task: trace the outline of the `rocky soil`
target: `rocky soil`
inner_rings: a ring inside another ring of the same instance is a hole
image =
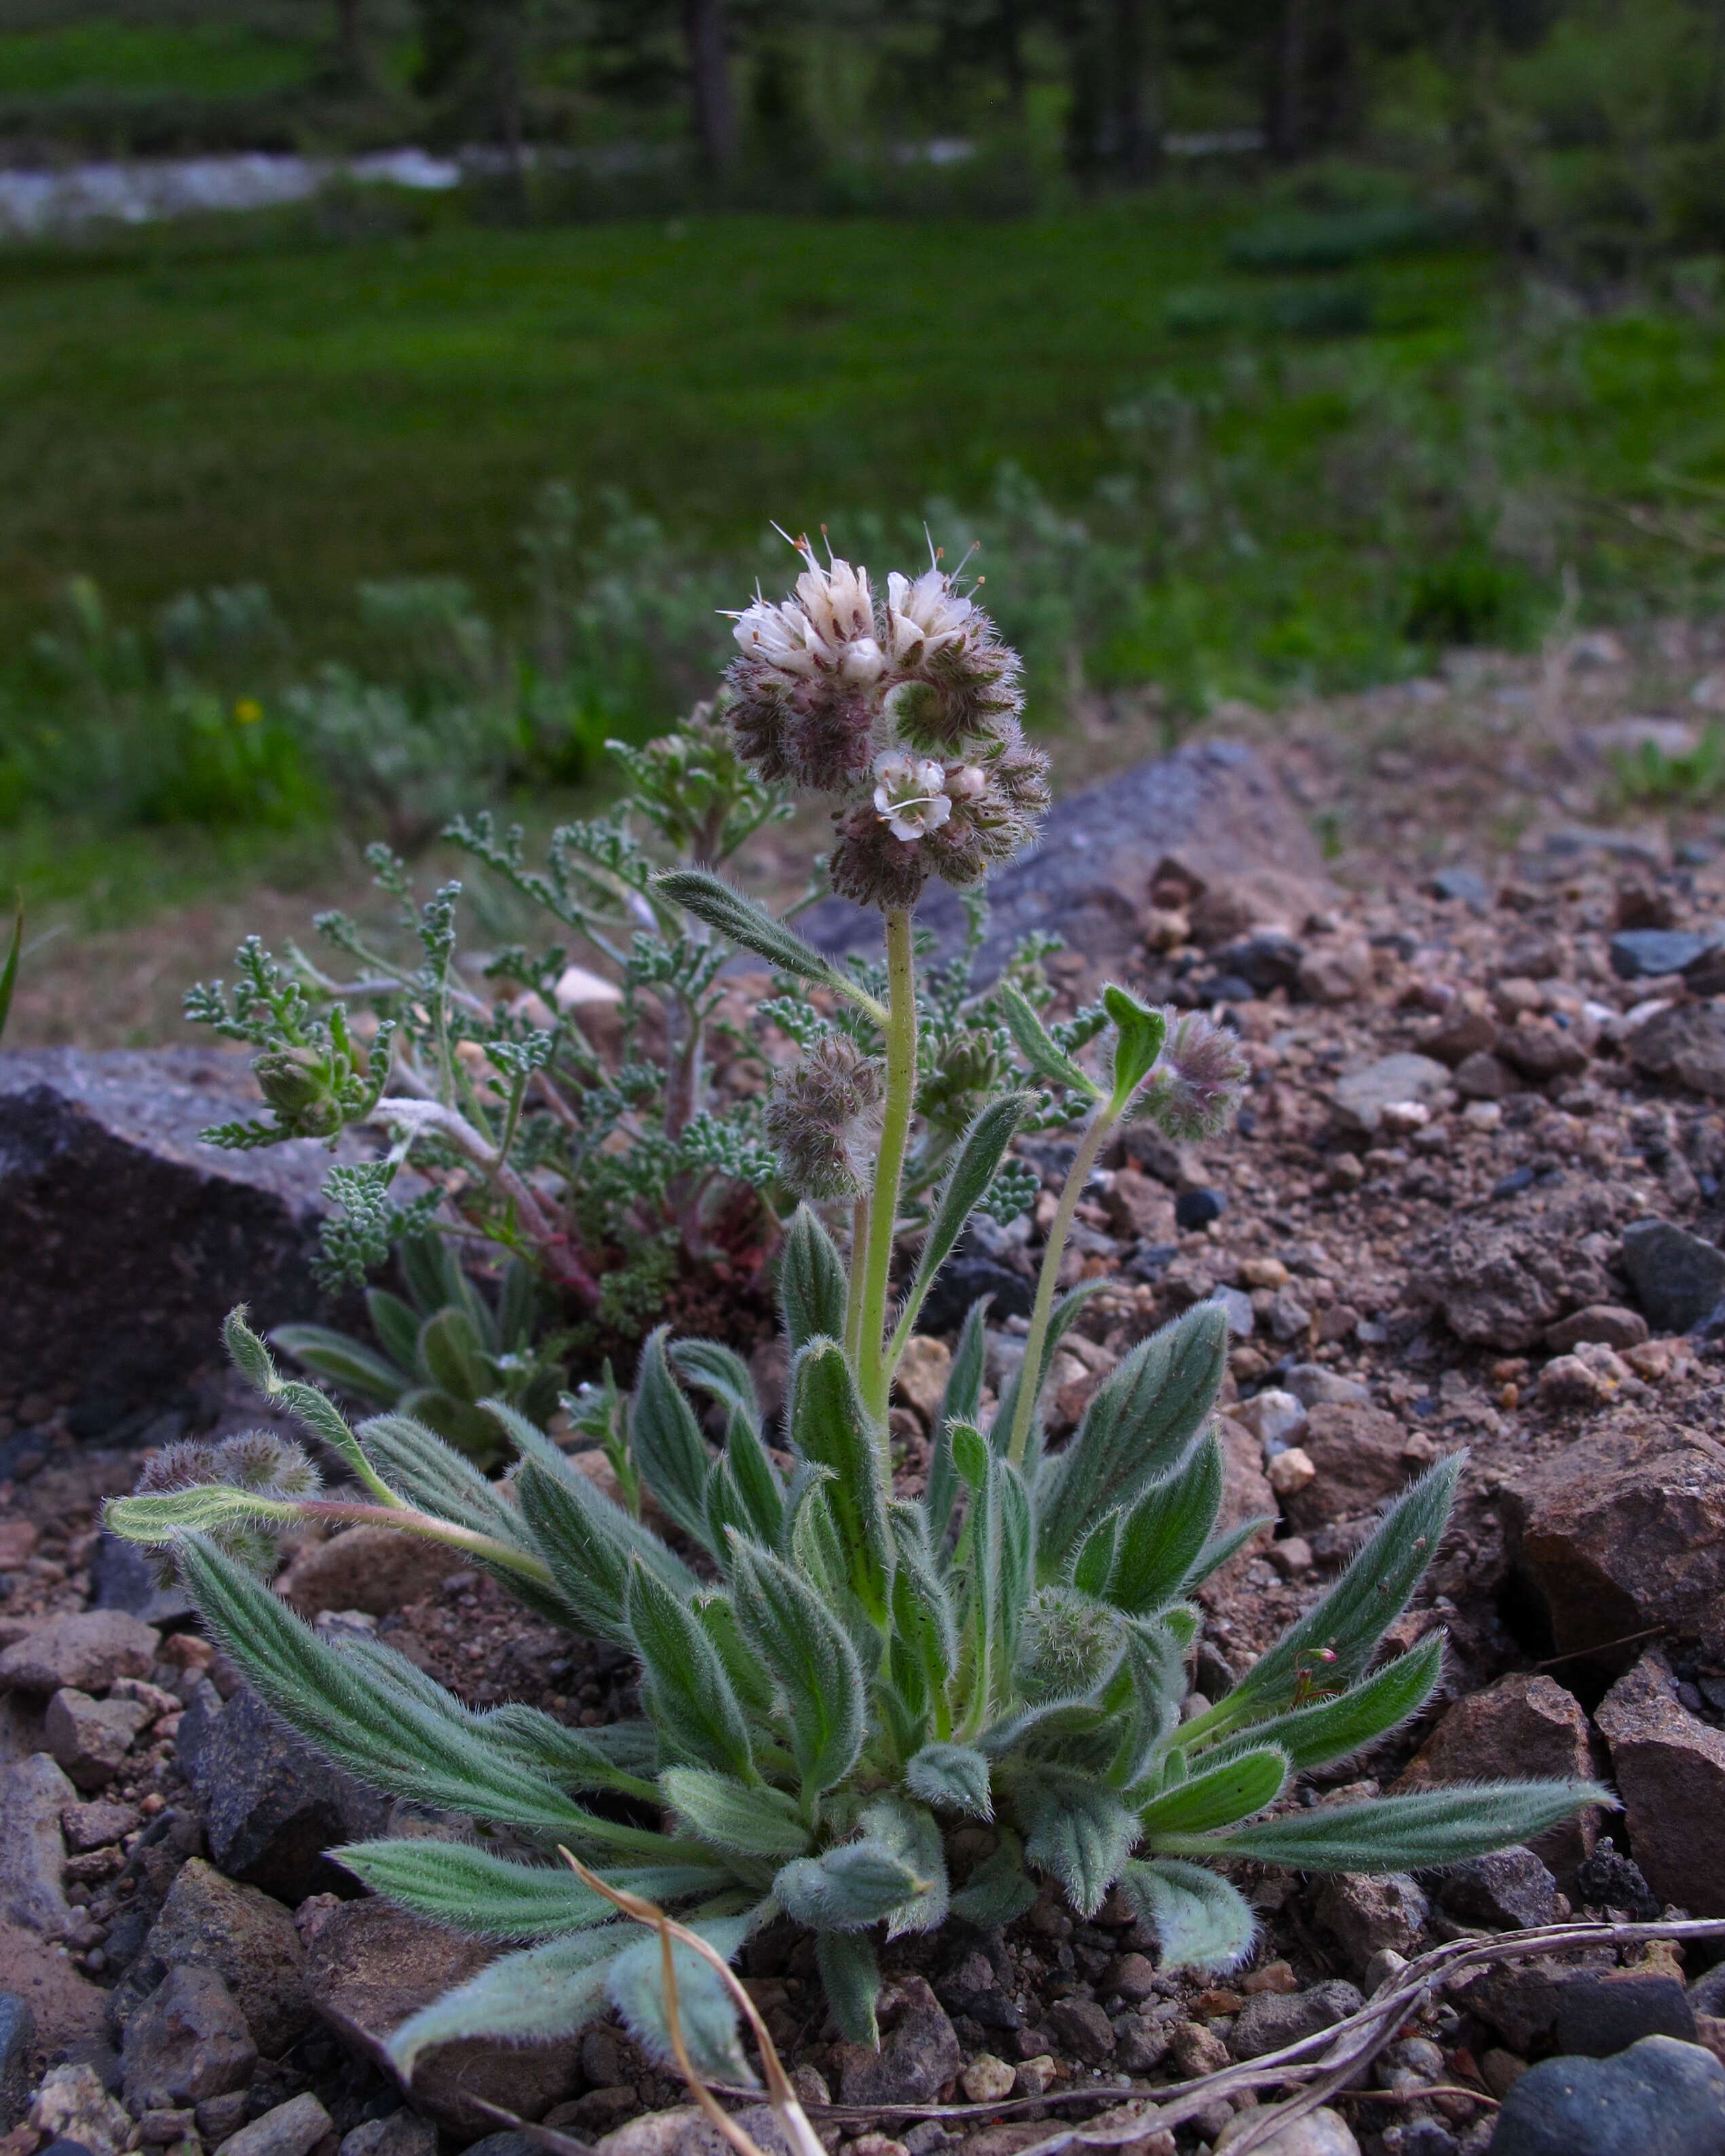
[[[1636,648],[1579,637],[1527,664],[1470,660],[1448,675],[1257,728],[1274,800],[1244,844],[1149,821],[1139,846],[1098,845],[1096,875],[1053,892],[1043,917],[1075,933],[1050,970],[1076,1002],[1104,965],[1158,998],[1222,1011],[1239,1030],[1254,1077],[1238,1129],[1197,1152],[1130,1132],[1083,1204],[1069,1272],[1108,1278],[1054,1367],[1056,1433],[1135,1340],[1197,1300],[1220,1299],[1235,1341],[1223,1409],[1232,1518],[1266,1512],[1277,1524],[1207,1589],[1197,1684],[1213,1695],[1320,1594],[1380,1502],[1440,1452],[1471,1449],[1457,1519],[1397,1645],[1441,1625],[1451,1640],[1445,1686],[1418,1727],[1310,1787],[1299,1801],[1500,1774],[1599,1774],[1623,1807],[1439,1878],[1246,1881],[1264,1926],[1257,1958],[1226,1984],[1164,1974],[1123,1906],[1080,1924],[1050,1895],[1005,1933],[899,1943],[878,2056],[835,2042],[806,1941],[769,1933],[747,1949],[749,1985],[831,2140],[865,2156],[1012,2156],[1068,2119],[1329,2026],[1424,1946],[1584,1912],[1725,1917],[1725,829],[1699,809],[1629,814],[1614,796],[1614,758],[1687,723],[1725,676],[1706,634],[1670,624]],[[330,1774],[270,1720],[173,1594],[97,1532],[97,1507],[171,1437],[253,1424],[256,1411],[209,1369],[163,1373],[142,1403],[85,1384],[64,1357],[0,1408],[0,2150],[171,2148],[179,2156],[446,2156],[497,2131],[497,2107],[615,2156],[718,2156],[719,2139],[614,2026],[526,2054],[473,2043],[435,2055],[407,2102],[378,2062],[378,2037],[486,1952],[363,1898],[325,1850],[389,1826],[442,1831]],[[1725,1964],[1696,1946],[1539,1958],[1479,1975],[1414,2017],[1363,2086],[1274,2147],[1285,2156],[1725,2148]],[[320,1625],[375,1631],[476,1704],[515,1697],[589,1725],[634,1711],[630,1666],[522,1614],[486,1579],[363,1529],[298,1548],[281,1589]],[[914,1486],[961,1307],[991,1292],[991,1385],[1021,1353],[1032,1273],[1068,1151],[1048,1139],[1026,1147],[1046,1185],[1033,1219],[974,1232],[907,1363],[894,1420],[904,1481]],[[1128,2143],[1141,2156],[1226,2148],[1250,2120],[1223,2099],[1189,2127]],[[955,1838],[960,1867],[988,1846],[976,1829]]]

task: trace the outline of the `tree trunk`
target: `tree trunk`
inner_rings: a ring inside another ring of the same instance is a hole
[[[1271,58],[1267,91],[1264,131],[1267,147],[1272,156],[1286,162],[1299,158],[1305,146],[1304,87],[1305,51],[1305,0],[1284,0]]]
[[[1112,158],[1121,176],[1137,182],[1151,177],[1159,163],[1161,156],[1160,127],[1151,112],[1150,94],[1151,55],[1146,0],[1112,0],[1110,57],[1114,75],[1112,127]]]
[[[1023,55],[1021,0],[999,0],[996,28],[1000,59],[1010,108],[1015,120],[1022,121],[1024,117],[1027,87],[1027,77]]]
[[[687,51],[693,122],[702,162],[710,172],[722,172],[731,162],[734,146],[734,122],[728,65],[723,0],[683,0],[683,27]]]

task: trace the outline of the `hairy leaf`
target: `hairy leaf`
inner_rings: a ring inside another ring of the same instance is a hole
[[[1140,1821],[1114,1791],[1101,1784],[1058,1768],[1043,1767],[1022,1770],[1013,1779],[1014,1810],[1027,1829],[1026,1855],[1032,1864],[1052,1875],[1068,1896],[1075,1910],[1086,1920],[1094,1916],[1141,1835]]]
[[[962,1548],[972,1692],[988,1712],[1004,1703],[1009,1694],[1022,1618],[1032,1590],[1033,1529],[1029,1500],[1020,1476],[1007,1460],[994,1454],[974,1431],[960,1424],[954,1431],[955,1456],[961,1472],[977,1470]]]
[[[1377,1873],[1439,1867],[1527,1841],[1584,1806],[1615,1803],[1609,1793],[1595,1784],[1564,1780],[1487,1784],[1455,1784],[1410,1794],[1320,1807],[1238,1827],[1226,1834],[1183,1836],[1168,1844],[1187,1856],[1247,1856],[1305,1871]]]
[[[733,1603],[743,1640],[766,1666],[785,1704],[790,1727],[791,1748],[806,1791],[821,1793],[842,1780],[856,1761],[865,1736],[864,1676],[846,1632],[806,1579],[770,1551],[739,1541],[732,1546]]]
[[[527,1952],[503,1956],[409,2018],[388,2037],[385,2046],[391,2062],[404,2081],[410,2081],[417,2061],[427,2050],[464,2038],[483,2035],[518,2042],[545,2041],[569,2035],[606,2011],[608,1978],[615,1957],[631,1948],[641,1934],[635,1923],[615,1923],[560,1938]]]
[[[888,1940],[908,1933],[934,1931],[944,1922],[948,1909],[948,1881],[940,1830],[931,1811],[895,1794],[879,1798],[864,1810],[858,1824],[865,1840],[892,1852],[912,1871],[919,1882],[917,1891],[888,1912]]]
[[[684,1338],[670,1344],[668,1356],[678,1375],[687,1383],[708,1394],[726,1409],[728,1415],[739,1413],[757,1432],[761,1425],[760,1407],[753,1377],[747,1363],[733,1350],[718,1342],[698,1338]]]
[[[841,1338],[843,1333],[847,1297],[847,1275],[836,1245],[812,1209],[806,1203],[799,1204],[785,1235],[778,1274],[779,1301],[792,1357],[816,1337]]]
[[[1290,1770],[1288,1755],[1274,1746],[1262,1745],[1196,1774],[1142,1805],[1140,1816],[1145,1836],[1155,1846],[1161,1845],[1163,1836],[1199,1833],[1251,1816],[1272,1804],[1285,1785]]]
[[[691,1948],[677,1941],[672,1950],[681,2033],[692,2064],[702,2077],[734,2086],[754,2087],[757,2080],[740,2044],[738,2010],[730,1990],[717,1970]],[[619,1954],[609,1970],[609,1998],[631,2035],[655,2060],[674,2069],[677,2062],[669,2039],[662,1941],[652,1930],[637,1931],[636,1943]],[[748,1916],[705,1919],[688,1926],[729,1962],[739,1951],[752,1924]]]
[[[385,1289],[373,1288],[367,1291],[366,1304],[372,1327],[387,1355],[405,1372],[411,1372],[416,1349],[420,1316],[409,1305]]]
[[[1434,1555],[1445,1529],[1465,1453],[1457,1453],[1429,1468],[1389,1509],[1330,1592],[1259,1660],[1216,1711],[1228,1726],[1292,1703],[1303,1674],[1310,1677],[1326,1650],[1334,1658],[1321,1665],[1331,1681],[1349,1685],[1368,1667],[1377,1644],[1401,1613]]]
[[[476,1401],[490,1389],[489,1373],[476,1327],[465,1309],[447,1306],[425,1320],[418,1338],[418,1360],[436,1387],[462,1401]]]
[[[1048,1034],[1039,1017],[1021,991],[1010,982],[1003,982],[996,992],[1010,1033],[1032,1071],[1047,1081],[1067,1088],[1082,1098],[1100,1099],[1101,1090]]]
[[[636,1559],[632,1559],[626,1589],[626,1614],[635,1648],[642,1663],[642,1691],[649,1715],[669,1749],[749,1784],[758,1781],[743,1712],[715,1648],[688,1606]]]
[[[815,1940],[816,1964],[829,2008],[844,2040],[874,2049],[880,2039],[874,2007],[881,1988],[879,1968],[872,1942],[862,1933],[828,1931],[817,1933]]]
[[[1027,1912],[1037,1900],[1038,1889],[1024,1870],[1022,1843],[1012,1829],[1002,1828],[998,1848],[973,1870],[965,1887],[950,1896],[950,1908],[955,1913],[979,1929],[986,1930],[1007,1924]]]
[[[1059,1457],[1048,1463],[1038,1484],[1040,1572],[1044,1578],[1058,1578],[1074,1548],[1094,1520],[1109,1508],[1132,1504],[1141,1492],[1179,1460],[1213,1406],[1224,1371],[1228,1337],[1224,1315],[1218,1305],[1200,1304],[1137,1347],[1094,1394],[1077,1433]]]
[[[825,1487],[826,1500],[841,1537],[850,1586],[872,1619],[879,1623],[886,1614],[893,1553],[873,1435],[842,1348],[832,1338],[816,1337],[801,1348],[791,1365],[788,1415],[791,1443],[801,1457],[832,1469],[834,1479]]]
[[[958,1482],[951,1456],[950,1432],[955,1422],[975,1423],[979,1412],[986,1351],[984,1324],[988,1297],[973,1303],[965,1318],[955,1350],[934,1432],[924,1501],[930,1544],[936,1563],[943,1563]]]
[[[924,1518],[919,1507],[896,1502],[888,1509],[897,1558],[892,1586],[893,1650],[895,1672],[902,1681],[909,1675],[905,1693],[936,1714],[943,1727],[947,1682],[957,1661],[957,1630],[950,1596],[924,1535]]]
[[[997,1096],[981,1110],[962,1137],[933,1211],[898,1330],[899,1336],[906,1337],[930,1286],[990,1184],[1031,1097],[1014,1091]]]
[[[1122,988],[1110,983],[1103,988],[1101,1000],[1115,1029],[1112,1100],[1122,1108],[1152,1068],[1161,1053],[1166,1034],[1167,1020],[1164,1012],[1147,1007]]]
[[[700,1768],[671,1768],[661,1776],[661,1786],[668,1804],[698,1836],[721,1847],[747,1856],[781,1860],[803,1853],[808,1846],[809,1831],[794,1800],[779,1790],[757,1784],[752,1787]]]
[[[842,1843],[819,1857],[801,1857],[783,1866],[774,1880],[774,1894],[792,1920],[817,1932],[865,1930],[910,1902],[933,1882],[920,1876],[899,1854],[877,1841],[864,1840]]]
[[[373,1892],[437,1923],[480,1937],[512,1940],[538,1939],[611,1922],[616,1913],[612,1904],[578,1880],[566,1865],[517,1863],[467,1844],[399,1837],[345,1845],[330,1853]],[[665,1904],[723,1890],[734,1881],[718,1867],[684,1865],[641,1867],[607,1872],[609,1882]]]
[[[935,1743],[924,1746],[906,1763],[905,1782],[913,1793],[939,1810],[954,1812],[985,1821],[991,1820],[993,1813],[988,1758],[971,1747],[950,1743]]]
[[[785,1510],[785,1486],[755,1424],[739,1411],[733,1411],[723,1461],[743,1515],[738,1523],[750,1537],[775,1548],[782,1537]],[[727,1546],[725,1537],[719,1536],[713,1545],[722,1559]]]
[[[1300,1773],[1347,1758],[1403,1723],[1425,1704],[1439,1680],[1445,1641],[1443,1633],[1436,1631],[1352,1689],[1252,1725],[1215,1749],[1233,1753],[1264,1743],[1274,1743],[1287,1753],[1293,1771]]]
[[[662,1542],[578,1473],[554,1476],[533,1460],[522,1467],[514,1479],[523,1521],[552,1573],[557,1591],[579,1625],[590,1635],[627,1647],[635,1644],[625,1609],[631,1563],[641,1562],[672,1593],[686,1597],[694,1592],[695,1578]]]
[[[1186,1968],[1220,1974],[1230,1972],[1249,1960],[1255,1942],[1256,1922],[1249,1906],[1231,1882],[1199,1866],[1163,1858],[1154,1861],[1127,1863],[1119,1882],[1139,1907],[1142,1920],[1158,1938],[1161,1967],[1170,1969]]]
[[[661,1327],[651,1334],[642,1348],[630,1419],[631,1447],[644,1481],[667,1514],[693,1539],[705,1548],[708,1528],[704,1495],[710,1458],[691,1405],[671,1372],[665,1351],[666,1328]]]
[[[810,944],[755,902],[708,870],[692,869],[662,872],[654,878],[654,889],[733,942],[763,957],[775,970],[818,983],[883,1018],[879,1006]]]
[[[1120,1533],[1122,1515],[1115,1511],[1109,1513],[1092,1529],[1077,1549],[1071,1568],[1072,1584],[1082,1593],[1096,1598],[1105,1595],[1114,1570]]]
[[[1133,1614],[1151,1612],[1179,1595],[1207,1544],[1222,1505],[1224,1468],[1220,1445],[1212,1434],[1200,1439],[1181,1466],[1144,1492],[1124,1517],[1107,1599]]]
[[[294,1358],[304,1368],[336,1384],[348,1395],[385,1407],[394,1404],[412,1382],[408,1373],[364,1344],[331,1328],[312,1324],[292,1324],[275,1327],[270,1336],[270,1344]]]

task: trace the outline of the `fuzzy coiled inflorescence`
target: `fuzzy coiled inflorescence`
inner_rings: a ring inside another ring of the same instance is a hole
[[[190,1440],[167,1445],[144,1464],[136,1487],[138,1495],[166,1494],[214,1484],[239,1488],[266,1498],[292,1502],[316,1498],[323,1486],[321,1473],[301,1445],[270,1431],[252,1430],[216,1441]],[[276,1537],[261,1523],[227,1522],[209,1531],[211,1539],[225,1553],[258,1573],[268,1573],[280,1555]],[[171,1543],[150,1551],[157,1579],[166,1588],[177,1578],[177,1556]]]
[[[1232,1118],[1250,1075],[1234,1036],[1199,1013],[1188,1013],[1172,1018],[1158,1065],[1142,1095],[1141,1111],[1177,1142],[1196,1142],[1215,1136]]]
[[[799,1065],[780,1075],[765,1116],[767,1133],[777,1152],[781,1177],[799,1196],[821,1200],[854,1196],[862,1185],[853,1153],[882,1097],[879,1069],[845,1034],[828,1033],[817,1040]]]
[[[1026,740],[1020,726],[1019,661],[979,605],[936,561],[914,581],[893,572],[883,599],[873,590],[867,570],[833,557],[823,566],[806,537],[796,543],[806,567],[784,602],[757,599],[735,618],[739,654],[729,671],[730,721],[741,752],[765,779],[837,796],[830,878],[839,895],[889,911],[912,907],[930,874],[955,886],[972,886],[1028,844],[1049,802],[1046,757]]]

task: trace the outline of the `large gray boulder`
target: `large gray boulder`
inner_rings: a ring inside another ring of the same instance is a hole
[[[259,1116],[262,1107],[243,1057],[219,1050],[91,1052],[63,1048],[0,1054],[0,1411],[16,1412],[30,1394],[70,1399],[74,1430],[96,1435],[220,1354],[220,1321],[234,1303],[248,1301],[260,1327],[315,1315],[323,1302],[311,1272],[322,1212],[320,1192],[332,1157],[314,1140],[236,1153],[203,1143],[197,1134],[208,1125]]]

